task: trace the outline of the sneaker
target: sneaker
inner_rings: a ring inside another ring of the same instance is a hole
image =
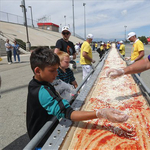
[[[8,64],[11,64],[11,62],[8,62]]]

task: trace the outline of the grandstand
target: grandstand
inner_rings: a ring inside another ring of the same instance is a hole
[[[14,39],[19,39],[26,43],[27,41],[26,29],[23,23],[12,21],[12,20],[10,21],[12,14],[10,15],[7,13],[7,16],[9,16],[9,19],[5,20],[1,18],[0,23],[0,55],[4,55],[6,54],[4,45],[7,38],[11,41],[9,42],[12,43]],[[53,31],[48,30],[40,29],[37,27],[33,28],[29,23],[28,28],[29,40],[31,44],[31,46],[45,46],[54,47],[56,43],[57,40],[62,37],[61,33]],[[82,43],[84,39],[78,35],[74,36],[71,35],[70,37],[70,41],[71,41],[74,43],[78,42]],[[27,49],[25,47],[21,49],[22,53],[26,53],[27,52],[23,50]],[[2,12],[0,12],[2,15],[2,16],[6,15],[6,13]],[[13,17],[19,18],[21,16],[14,15]],[[21,43],[17,43],[20,45],[21,47]]]

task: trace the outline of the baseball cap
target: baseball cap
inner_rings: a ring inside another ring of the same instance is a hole
[[[70,30],[68,26],[63,26],[62,28],[62,32],[65,31],[69,31],[70,33]]]
[[[93,39],[94,35],[93,37],[93,34],[88,34],[87,37],[87,39]]]
[[[123,43],[123,41],[118,42],[121,43]]]
[[[134,32],[130,32],[128,35],[127,39],[128,41],[131,37],[136,35],[136,33]]]

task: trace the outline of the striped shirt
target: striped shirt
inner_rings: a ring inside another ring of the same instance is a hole
[[[59,68],[57,69],[58,75],[56,78],[56,79],[60,79],[65,82],[71,84],[72,84],[73,81],[75,81],[75,78],[72,70],[69,68],[66,69],[66,72],[65,72]]]

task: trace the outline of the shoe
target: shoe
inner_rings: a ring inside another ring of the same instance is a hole
[[[11,64],[11,62],[8,62],[8,64]]]

